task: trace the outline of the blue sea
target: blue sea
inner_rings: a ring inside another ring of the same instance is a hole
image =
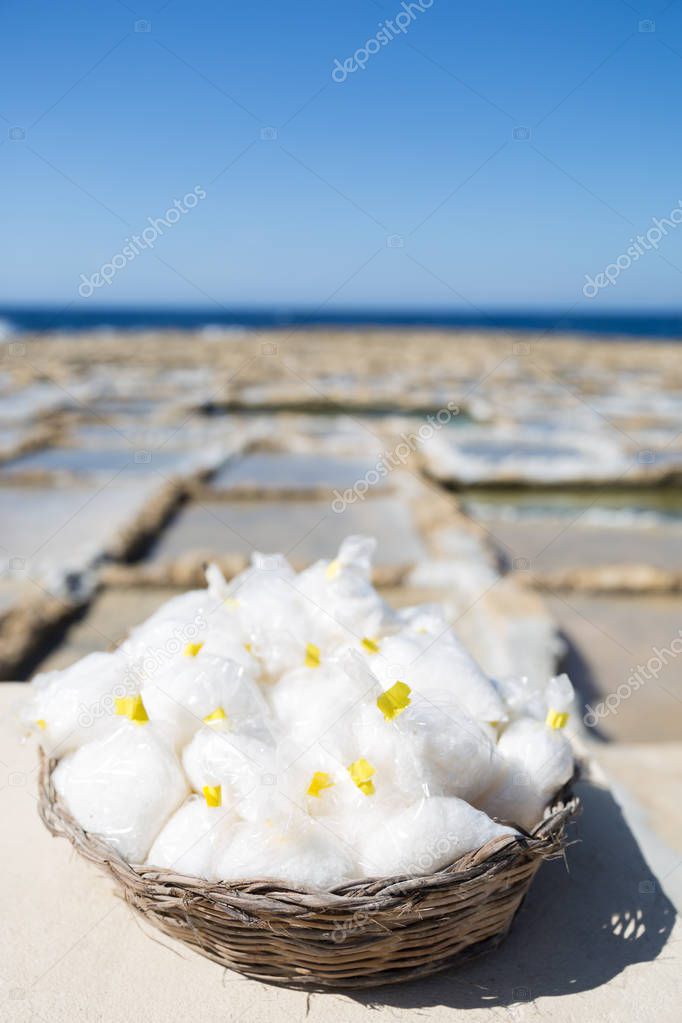
[[[616,314],[566,315],[556,311],[468,313],[420,310],[411,311],[357,310],[320,311],[303,308],[213,308],[197,309],[162,307],[73,309],[54,307],[8,307],[0,307],[0,340],[24,333],[36,333],[150,329],[195,330],[219,328],[241,331],[271,328],[311,328],[315,327],[354,328],[359,327],[449,329],[453,330],[496,329],[547,334],[574,332],[610,337],[661,340],[682,339],[682,313],[648,314]]]

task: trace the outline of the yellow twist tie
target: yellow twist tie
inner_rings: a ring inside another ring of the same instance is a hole
[[[322,791],[335,785],[330,776],[327,772],[320,771],[316,771],[313,775],[306,795],[319,798]]]
[[[379,653],[380,649],[379,644],[374,640],[365,636],[360,643],[366,651],[370,654],[375,654]]]
[[[305,666],[309,668],[316,668],[320,666],[320,650],[318,646],[312,643],[306,644]]]
[[[397,681],[394,685],[378,697],[376,703],[386,720],[391,721],[404,711],[411,701],[410,698],[411,689],[408,685],[401,681]]]
[[[375,794],[375,787],[370,778],[375,774],[376,770],[363,756],[350,765],[347,769],[353,781],[364,795],[369,796]]]
[[[332,560],[328,565],[325,571],[325,575],[328,580],[332,580],[336,578],[341,568],[341,563],[337,560]]]
[[[244,644],[244,648],[248,653],[252,653],[252,644],[249,642],[245,643]]]
[[[215,710],[203,717],[203,722],[210,725],[217,723],[226,719],[227,715],[223,707],[219,705]]]
[[[149,720],[141,695],[128,696],[115,699],[115,714],[128,717],[134,724],[143,724],[148,722]]]
[[[221,807],[222,803],[222,796],[221,785],[215,786],[203,786],[202,790],[206,803],[207,807]]]
[[[46,720],[44,719],[37,719],[36,723],[37,727],[41,730],[45,730],[47,726]]]
[[[554,730],[558,730],[564,728],[568,721],[570,715],[566,712],[560,712],[550,708],[547,715],[545,723],[548,727]]]
[[[202,648],[204,644],[201,642],[194,643],[190,642],[185,647],[183,651],[183,655],[190,657],[196,657]]]
[[[224,600],[224,606],[231,610],[235,609],[239,606],[240,602],[237,598],[229,597]]]

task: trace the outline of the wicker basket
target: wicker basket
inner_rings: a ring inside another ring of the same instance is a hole
[[[375,879],[343,884],[331,892],[288,888],[271,880],[211,883],[164,870],[129,865],[110,845],[83,830],[68,812],[54,790],[51,775],[56,762],[42,757],[39,786],[39,812],[46,827],[55,835],[67,837],[81,855],[108,871],[115,879],[125,900],[165,934],[180,940],[221,965],[261,981],[308,988],[359,988],[399,982],[435,973],[466,957],[492,949],[505,937],[542,860],[557,856],[565,843],[566,822],[578,811],[579,802],[566,788],[531,835],[499,838],[430,876]]]

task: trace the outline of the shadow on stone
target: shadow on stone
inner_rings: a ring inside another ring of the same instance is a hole
[[[497,950],[425,980],[350,994],[355,1001],[368,1007],[390,1006],[404,1008],[443,1006],[460,1009],[505,1006],[595,989],[609,983],[632,964],[655,961],[666,944],[675,920],[675,911],[648,867],[615,799],[608,790],[585,782],[576,787],[583,802],[583,812],[570,838],[577,841],[566,850],[566,863],[560,859],[542,866],[507,939]]]
[[[564,630],[560,630],[560,636],[566,650],[561,660],[560,668],[568,674],[575,687],[580,703],[580,711],[584,718],[588,708],[603,698],[604,694],[597,684],[593,671],[579,648]],[[603,742],[609,742],[609,738],[599,724],[591,725],[589,727],[590,734],[593,739]]]

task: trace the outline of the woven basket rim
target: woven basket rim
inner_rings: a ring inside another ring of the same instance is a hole
[[[233,905],[244,910],[286,916],[302,910],[332,913],[336,909],[370,912],[395,906],[412,893],[451,887],[485,875],[492,875],[509,868],[518,860],[540,861],[557,857],[565,845],[566,824],[580,812],[580,800],[573,792],[579,769],[550,803],[543,819],[529,833],[515,825],[519,836],[500,836],[438,870],[426,875],[402,875],[357,879],[329,889],[296,886],[271,878],[230,881],[209,881],[176,872],[170,869],[130,863],[112,846],[96,834],[85,831],[68,810],[54,788],[52,774],[57,762],[39,749],[38,812],[45,826],[54,836],[67,838],[80,855],[113,874],[123,887],[154,887],[159,885],[176,890],[187,898],[198,897],[226,907]]]

